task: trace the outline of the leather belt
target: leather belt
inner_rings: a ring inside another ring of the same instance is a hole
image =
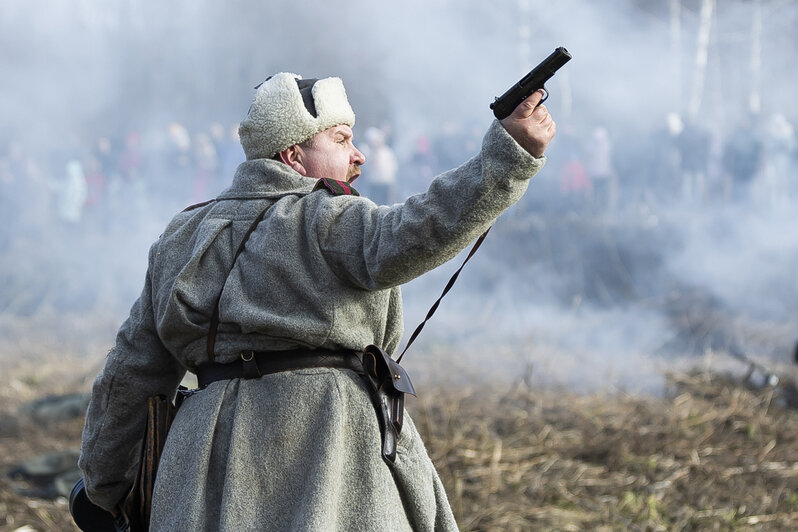
[[[196,372],[199,387],[202,388],[215,381],[239,378],[256,378],[266,375],[286,371],[320,367],[350,369],[362,375],[364,373],[361,359],[355,351],[316,350],[262,351],[246,351],[241,353],[239,359],[229,363],[207,363],[197,367]]]

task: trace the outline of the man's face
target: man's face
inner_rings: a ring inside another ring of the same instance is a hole
[[[348,125],[338,125],[321,132],[314,136],[309,146],[302,148],[299,157],[300,163],[304,168],[306,176],[317,178],[330,178],[351,183],[360,175],[360,166],[365,163],[365,156],[353,145],[353,131]]]

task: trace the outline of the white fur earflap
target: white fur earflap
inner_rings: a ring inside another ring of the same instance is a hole
[[[355,115],[348,101],[343,83],[340,78],[335,77],[320,79],[314,83],[311,90],[316,110],[317,116],[313,117],[305,106],[296,79],[303,79],[298,75],[290,73],[278,73],[259,86],[247,117],[239,126],[239,135],[247,160],[272,157],[279,152],[293,145],[306,141],[320,132],[337,125],[346,124],[352,127],[355,122]]]

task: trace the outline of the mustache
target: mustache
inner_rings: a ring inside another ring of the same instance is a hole
[[[347,174],[347,180],[357,177],[361,174],[360,165],[358,164],[354,164],[349,167]]]

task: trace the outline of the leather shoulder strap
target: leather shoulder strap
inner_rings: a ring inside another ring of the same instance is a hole
[[[205,201],[194,204],[187,207],[180,212],[186,212],[208,205],[217,201],[216,199],[211,199]]]
[[[210,322],[209,326],[209,330],[207,338],[207,352],[210,361],[213,361],[215,356],[215,342],[218,330],[219,320],[219,305],[224,287],[225,283],[223,283],[216,300]],[[234,255],[230,269],[227,274],[228,278],[239,256],[243,251],[248,240],[258,225],[263,219],[266,213],[273,204],[271,202],[267,207],[262,210],[252,223],[243,237],[241,242]]]

